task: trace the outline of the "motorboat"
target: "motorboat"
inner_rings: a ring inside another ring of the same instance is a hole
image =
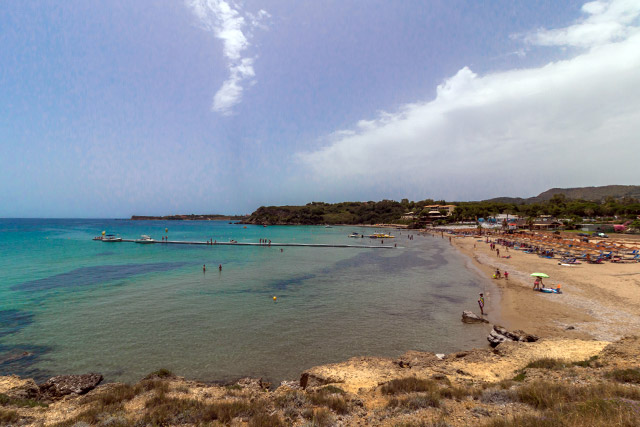
[[[104,242],[121,242],[122,240],[122,238],[118,236],[111,234],[106,234],[101,240]]]
[[[148,244],[155,243],[155,240],[150,237],[151,236],[145,235],[141,235],[141,238],[135,240],[135,243]]]
[[[355,232],[351,233],[348,237],[353,238],[361,238],[361,235],[359,234],[360,233]]]

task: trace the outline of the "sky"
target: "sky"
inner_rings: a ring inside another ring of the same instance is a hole
[[[474,0],[387,1],[375,0],[275,0],[265,1],[201,0],[78,0],[52,1],[0,1],[0,217],[66,217],[125,218],[134,215],[207,214],[246,214],[264,205],[392,199],[466,201],[502,196],[531,197],[550,188],[640,183],[640,3],[636,0],[584,1]]]

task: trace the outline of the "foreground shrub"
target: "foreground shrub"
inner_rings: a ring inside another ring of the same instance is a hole
[[[470,388],[451,386],[439,389],[439,395],[444,398],[460,400],[468,396],[480,395],[480,393],[473,388],[469,387]]]
[[[390,399],[387,405],[388,408],[399,408],[413,411],[425,408],[433,407],[436,408],[440,406],[439,394],[431,392],[433,393],[421,393],[400,398],[394,397]]]
[[[610,378],[620,382],[629,383],[640,384],[640,369],[617,369],[608,373],[606,376]]]
[[[522,415],[509,418],[497,418],[493,419],[484,425],[487,427],[558,427],[556,421],[546,418],[529,415]]]
[[[10,425],[14,423],[16,423],[20,420],[20,416],[19,415],[16,411],[12,410],[7,410],[0,408],[0,424],[4,425],[6,424]]]
[[[343,395],[344,391],[336,387],[332,388],[325,387],[315,392],[309,393],[307,397],[310,402],[316,405],[326,406],[339,414],[347,414],[349,411],[349,405],[346,399]],[[333,392],[333,388],[340,391],[337,393]]]
[[[521,372],[512,378],[512,381],[519,382],[524,382],[524,381],[526,377],[526,373],[525,372]]]
[[[122,404],[115,404],[117,405],[101,406],[95,406],[82,412],[76,416],[68,420],[55,424],[54,427],[69,427],[77,425],[75,424],[85,423],[91,425],[102,425],[105,420],[109,419],[110,421],[107,425],[115,427],[123,427],[129,425],[124,418],[124,410]]]
[[[564,360],[553,358],[543,358],[532,361],[525,366],[525,368],[534,368],[541,369],[558,370],[563,369],[571,365]]]
[[[261,412],[255,415],[249,420],[248,427],[284,427],[285,425],[278,415],[275,414],[271,415]]]
[[[609,383],[603,383],[585,386],[580,386],[542,381],[536,381],[525,385],[518,389],[515,393],[516,397],[520,402],[528,404],[538,409],[548,409],[566,403],[573,402],[586,401],[592,399],[623,398],[636,400],[640,400],[640,389]]]
[[[145,380],[153,379],[156,378],[166,379],[167,378],[173,378],[176,376],[170,370],[163,368],[160,369],[155,371],[148,374],[144,379]]]
[[[335,425],[335,417],[329,410],[324,408],[322,408],[315,410],[308,410],[303,413],[303,416],[311,421],[303,426],[307,427],[329,427]]]
[[[490,420],[485,427],[505,427],[509,426],[522,427],[549,427],[553,426],[578,427],[584,427],[635,426],[640,425],[640,415],[637,408],[634,408],[634,404],[616,399],[607,399],[595,398],[580,402],[561,405],[543,412],[540,416],[526,415],[520,415],[507,419],[503,418]]]
[[[571,365],[575,366],[586,367],[603,367],[602,363],[601,363],[597,361],[598,357],[596,354],[595,356],[593,356],[588,359],[581,361],[572,362]]]
[[[432,380],[421,379],[413,377],[407,377],[409,378],[395,379],[388,382],[382,386],[381,391],[384,394],[392,395],[401,393],[422,392],[435,392],[438,388],[437,384]]]
[[[258,401],[251,404],[244,400],[238,400],[212,403],[208,404],[192,399],[187,399],[169,398],[163,395],[158,395],[147,401],[146,406],[147,412],[143,419],[143,424],[160,425],[170,425],[190,423],[209,422],[218,420],[223,423],[228,423],[234,418],[238,416],[246,416],[253,415],[262,411],[264,406],[262,402]]]
[[[111,386],[107,389],[102,390],[98,393],[93,393],[85,396],[82,402],[85,403],[97,402],[100,406],[105,407],[118,404],[132,399],[139,394],[140,390],[128,384],[115,384],[117,385]]]
[[[48,405],[44,403],[32,399],[28,399],[14,398],[10,397],[5,394],[0,393],[0,405],[5,406],[9,405],[13,406],[22,407],[28,407],[30,408],[38,406],[41,407],[48,407]]]

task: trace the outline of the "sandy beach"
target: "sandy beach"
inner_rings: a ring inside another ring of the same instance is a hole
[[[627,335],[637,334],[640,329],[640,263],[616,263],[606,262],[599,264],[560,265],[559,258],[550,259],[497,245],[500,256],[486,242],[486,238],[470,237],[452,237],[452,244],[473,261],[474,265],[490,280],[497,285],[500,300],[498,313],[489,313],[488,317],[491,322],[501,324],[510,329],[521,329],[543,337],[586,338],[608,341],[612,341]],[[561,283],[563,294],[550,294],[533,291],[532,272],[543,272],[551,276],[543,282],[552,288]],[[491,279],[496,269],[509,272],[509,279]],[[489,236],[489,241],[495,241],[499,236]],[[473,307],[474,311],[478,312],[478,307]]]

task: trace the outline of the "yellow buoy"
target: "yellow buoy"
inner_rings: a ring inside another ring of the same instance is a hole
[[[273,296],[273,300],[276,301],[277,299],[277,297],[275,296]]]
[[[106,231],[102,231],[102,232],[103,237],[106,233]]]

